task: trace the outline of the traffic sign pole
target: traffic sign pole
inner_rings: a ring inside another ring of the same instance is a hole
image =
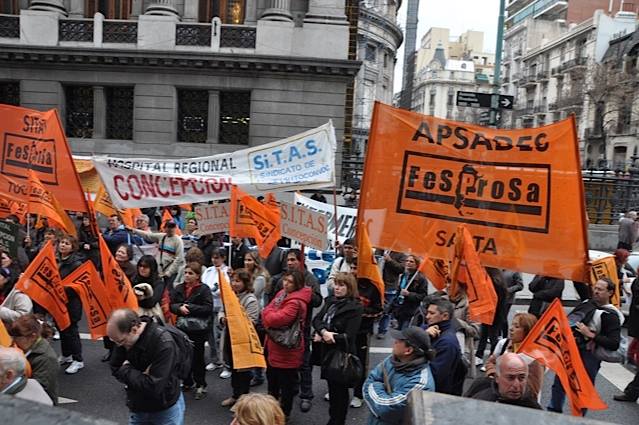
[[[505,12],[505,0],[500,0],[500,6],[498,22],[498,26],[496,46],[493,86],[493,96],[491,100],[490,125],[494,127],[497,126],[497,114],[501,105],[499,105],[500,100],[499,98],[501,62],[503,45],[504,18]]]

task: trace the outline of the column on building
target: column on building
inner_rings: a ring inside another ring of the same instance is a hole
[[[147,15],[177,16],[179,17],[178,13],[174,6],[174,0],[155,0],[147,6],[144,14]]]
[[[93,86],[93,139],[106,139],[106,126],[107,104],[104,86]]]
[[[29,10],[36,10],[54,12],[60,13],[62,15],[67,16],[67,12],[66,8],[64,4],[64,0],[31,0]]]
[[[208,114],[207,131],[207,143],[219,143],[219,127],[220,105],[220,100],[219,91],[215,90],[209,90]]]
[[[342,24],[347,25],[348,23],[345,13],[345,0],[309,0],[309,6],[308,11],[305,16],[304,22],[317,23]]]
[[[290,6],[291,0],[268,0],[269,7],[264,11],[260,19],[267,20],[276,21],[293,22],[292,16],[290,10]]]

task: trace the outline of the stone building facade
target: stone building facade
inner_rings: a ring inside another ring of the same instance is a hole
[[[349,30],[343,0],[11,0],[2,4],[0,19],[0,101],[42,110],[57,108],[74,153],[156,157],[185,157],[209,155],[261,144],[293,135],[333,120],[337,135],[339,159],[345,124],[346,88],[359,71],[359,62],[348,59]]]

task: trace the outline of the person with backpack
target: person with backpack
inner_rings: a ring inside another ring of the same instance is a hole
[[[171,303],[170,308],[171,312],[177,315],[176,327],[185,333],[193,341],[194,349],[192,368],[192,375],[184,381],[183,386],[185,391],[189,389],[195,384],[195,399],[200,400],[206,397],[205,358],[205,344],[211,331],[213,319],[213,299],[209,287],[201,283],[202,265],[196,262],[191,262],[186,265],[184,272],[184,283],[177,286],[171,294]]]
[[[569,322],[574,335],[582,362],[593,384],[602,361],[610,361],[609,357],[613,357],[620,345],[621,337],[621,324],[624,319],[623,314],[609,301],[616,291],[616,285],[608,278],[600,278],[593,287],[593,294],[591,299],[583,302],[573,309],[568,315]],[[565,396],[565,392],[559,379],[555,375],[550,403],[547,410],[555,412],[562,413]]]
[[[430,365],[435,382],[435,391],[439,393],[458,395],[462,394],[464,381],[467,370],[462,358],[460,345],[456,335],[456,329],[452,321],[454,317],[454,307],[451,302],[443,298],[433,298],[427,308],[425,329],[430,338],[436,356],[431,360]]]
[[[327,281],[329,293],[332,293],[334,285],[334,281],[337,273],[351,273],[351,268],[353,264],[357,262],[357,252],[355,243],[353,239],[351,238],[345,240],[342,246],[343,256],[336,258],[332,264]]]
[[[180,387],[180,375],[183,365],[190,369],[191,363],[188,353],[178,345],[178,340],[168,327],[163,327],[148,317],[141,317],[132,309],[117,309],[111,315],[107,324],[107,335],[117,346],[111,358],[110,363],[113,376],[126,386],[127,404],[130,410],[129,424],[150,423],[157,425],[181,425],[184,421],[185,403]]]

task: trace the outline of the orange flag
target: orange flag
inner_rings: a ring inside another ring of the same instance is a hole
[[[94,202],[94,208],[96,212],[99,212],[107,217],[111,216],[118,213],[117,209],[114,207],[108,194],[105,190],[103,185],[100,185],[99,189],[96,195]]]
[[[53,194],[49,192],[39,179],[33,170],[29,170],[29,184],[28,211],[32,214],[39,214],[44,216],[56,223],[61,227],[69,234],[77,236],[77,229],[72,221]]]
[[[193,210],[191,204],[180,204],[179,206],[182,210],[191,211]]]
[[[555,299],[531,330],[520,346],[518,352],[527,354],[554,371],[559,378],[571,404],[573,415],[581,417],[581,409],[587,409],[602,410],[608,407],[600,398],[585,369],[570,326],[568,318],[559,300]]]
[[[173,220],[174,222],[174,219],[170,212],[168,208],[164,208],[162,216],[162,226],[163,230],[166,226],[166,223]],[[176,225],[176,235],[180,236],[182,235],[181,230],[178,225],[177,227]]]
[[[611,303],[617,307],[621,307],[621,302],[620,283],[618,277],[616,261],[614,256],[609,256],[591,261],[591,269],[590,284],[593,285],[601,278],[606,277],[610,279],[615,285],[615,290],[613,295],[611,298]]]
[[[15,287],[24,293],[40,305],[52,315],[61,331],[65,329],[70,325],[70,320],[66,304],[68,300],[61,282],[52,242],[48,241],[21,276]]]
[[[123,223],[127,226],[131,227],[135,227],[135,219],[142,214],[140,209],[138,208],[130,208],[128,209],[120,210],[120,215]]]
[[[0,320],[0,346],[5,347],[10,347],[12,344],[12,339],[9,334],[2,320]]]
[[[447,263],[443,260],[439,259],[433,259],[427,256],[426,256],[421,263],[418,271],[425,275],[437,290],[441,291],[445,290],[447,282],[449,278],[449,272]]]
[[[103,273],[104,283],[108,297],[109,303],[113,309],[126,308],[137,310],[138,306],[137,299],[129,281],[114,258],[102,236],[98,234],[99,240],[99,246]]]
[[[91,200],[90,195],[89,197],[87,193],[87,202],[88,216],[91,223],[91,226],[93,230],[96,235],[100,233],[100,230],[97,221],[97,217],[96,212],[93,201]]]
[[[469,314],[470,318],[484,324],[491,325],[493,322],[497,304],[497,296],[492,282],[485,269],[481,264],[473,242],[472,236],[464,224],[458,226],[456,235],[455,246],[455,257],[453,263],[453,268],[451,290],[450,297],[454,297],[460,283],[465,285],[469,306]]]
[[[218,268],[218,273],[220,285],[220,293],[224,306],[225,316],[230,335],[233,364],[233,368],[240,369],[258,367],[262,368],[266,367],[263,348],[260,342],[259,337],[251,320],[242,306],[226,278],[225,273],[221,273]]]
[[[384,288],[385,288],[382,276],[374,256],[374,251],[370,241],[366,227],[361,222],[357,231],[358,241],[358,256],[357,277],[369,279],[376,288],[380,294],[380,298],[382,303],[384,302]]]
[[[106,327],[109,315],[112,311],[106,289],[92,261],[86,261],[62,281],[63,286],[72,288],[80,296],[87,319],[90,332],[93,339],[97,339],[106,335]]]
[[[258,246],[259,254],[262,258],[266,258],[276,245],[281,236],[280,224],[281,220],[281,212],[279,207],[270,204],[263,204],[253,197],[243,192],[234,185],[231,192],[230,227],[230,235],[233,237],[249,237],[255,239]]]

